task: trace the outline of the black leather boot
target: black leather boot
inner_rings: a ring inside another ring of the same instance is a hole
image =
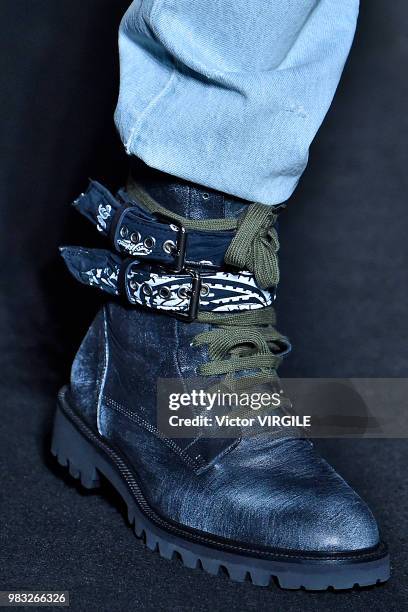
[[[187,567],[201,566],[214,575],[224,566],[233,580],[251,579],[254,584],[265,586],[274,578],[283,588],[340,589],[376,584],[389,578],[389,559],[385,545],[380,542],[376,523],[366,504],[315,451],[311,443],[292,434],[181,438],[166,436],[158,429],[156,414],[156,383],[158,378],[187,379],[200,375],[217,385],[224,378],[235,381],[262,374],[276,381],[276,369],[289,347],[287,340],[275,330],[272,306],[278,275],[276,256],[277,243],[275,210],[261,205],[253,205],[144,169],[143,190],[134,182],[114,197],[96,182],[74,204],[111,240],[112,250],[96,250],[68,247],[61,250],[68,267],[78,280],[104,290],[113,297],[97,314],[74,360],[70,384],[60,391],[53,435],[52,452],[86,488],[98,487],[100,473],[110,480],[126,502],[130,519],[138,536],[145,534],[147,546],[169,559],[177,552]]]

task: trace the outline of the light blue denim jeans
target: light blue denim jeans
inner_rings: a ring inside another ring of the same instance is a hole
[[[119,99],[115,115],[116,123],[127,152],[143,159],[148,165],[176,176],[249,200],[273,205],[288,200],[307,164],[309,147],[330,105],[352,42],[358,13],[359,0],[135,0],[124,15],[119,32],[121,70]]]

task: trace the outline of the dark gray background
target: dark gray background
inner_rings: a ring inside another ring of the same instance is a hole
[[[100,296],[71,282],[57,256],[57,246],[62,243],[95,244],[94,236],[85,223],[72,214],[68,204],[83,188],[89,175],[115,188],[126,176],[126,161],[112,123],[118,81],[116,41],[118,20],[129,2],[120,0],[2,0],[0,45],[1,113],[0,215],[1,229],[0,377],[2,398],[0,426],[1,472],[1,509],[0,588],[70,589],[72,609],[79,610],[273,610],[402,610],[407,604],[407,441],[320,442],[325,455],[371,504],[393,553],[393,579],[387,586],[349,593],[321,594],[267,590],[230,583],[168,562],[143,549],[123,520],[121,503],[111,490],[102,496],[81,493],[48,456],[48,438],[56,390],[67,380],[70,360],[98,305]],[[282,277],[278,305],[280,329],[291,337],[296,349],[281,369],[284,376],[405,377],[408,372],[407,262],[408,258],[407,181],[407,31],[408,5],[405,0],[363,0],[357,37],[334,104],[312,148],[309,167],[281,222],[281,253]]]

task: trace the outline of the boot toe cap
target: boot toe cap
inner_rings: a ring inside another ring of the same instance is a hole
[[[322,496],[316,496],[315,504],[310,500],[300,507],[298,511],[285,512],[280,516],[281,530],[282,535],[278,540],[271,531],[268,538],[271,545],[284,548],[327,553],[353,553],[375,547],[379,542],[379,534],[377,524],[371,512],[365,503],[352,490],[337,491],[337,495]]]
[[[316,453],[310,444],[303,440],[294,440],[267,448],[263,445],[257,447],[254,441],[244,442],[238,452],[233,453],[201,478],[199,490],[189,487],[183,503],[178,508],[177,519],[190,527],[228,539],[276,549],[330,553],[350,553],[374,547],[379,543],[379,534],[376,522],[369,508],[345,481],[337,474],[333,468]]]

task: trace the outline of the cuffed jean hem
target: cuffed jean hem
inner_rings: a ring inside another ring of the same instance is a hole
[[[166,146],[165,140],[161,141],[160,148],[150,134],[157,134],[157,125],[150,126],[147,119],[134,120],[139,130],[131,129],[126,132],[120,129],[120,119],[117,112],[115,116],[119,131],[127,153],[143,160],[148,166],[182,179],[252,202],[257,202],[269,205],[277,205],[288,200],[294,191],[307,164],[307,159],[296,176],[278,176],[261,180],[257,185],[254,181],[253,168],[246,167],[242,168],[235,167],[235,173],[231,176],[231,167],[225,173],[218,157],[212,158],[202,157],[195,148],[188,157],[184,147],[181,156],[178,151]],[[241,177],[239,182],[237,176]]]
[[[134,0],[122,21],[119,38],[121,65],[120,91],[115,120],[127,152],[140,158],[149,166],[173,175],[246,200],[272,205],[280,204],[291,196],[307,164],[309,147],[331,103],[353,39],[358,11],[358,0],[308,0],[293,4],[283,0],[266,3],[259,0],[214,0],[210,4],[204,0]]]

